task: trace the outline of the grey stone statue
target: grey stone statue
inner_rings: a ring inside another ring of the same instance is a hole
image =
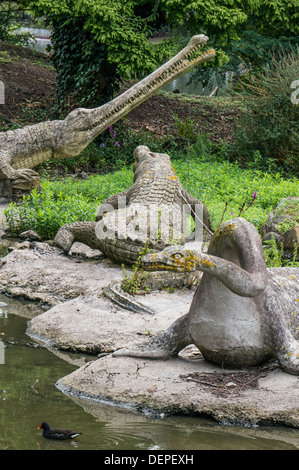
[[[215,56],[215,51],[211,50],[198,54],[209,38],[203,35],[198,35],[191,38],[187,46],[173,58],[124,93],[99,108],[91,109],[78,108],[68,114],[64,120],[48,121],[5,132],[0,132],[0,197],[10,198],[14,189],[29,190],[39,186],[39,175],[32,169],[48,160],[68,158],[77,156],[97,136],[159,90],[179,76],[192,68],[211,59]]]
[[[299,344],[298,340],[299,296],[298,286],[299,268],[266,268],[261,239],[255,227],[242,218],[236,218],[221,225],[212,236],[207,254],[183,250],[179,247],[171,247],[159,253],[146,255],[143,259],[143,264],[148,270],[153,269],[185,271],[195,269],[203,272],[200,283],[195,293],[188,313],[177,320],[163,333],[141,344],[116,351],[113,356],[127,356],[163,359],[175,356],[186,346],[190,344],[196,345],[207,360],[225,367],[241,368],[256,365],[272,359],[278,360],[280,367],[285,371],[291,374],[299,375]]]

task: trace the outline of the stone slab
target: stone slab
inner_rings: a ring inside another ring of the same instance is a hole
[[[220,374],[232,374],[233,371],[214,366],[203,358],[193,359],[181,357],[172,360],[160,361],[121,357],[114,357],[110,355],[88,363],[65,377],[59,380],[58,387],[65,392],[84,399],[103,400],[145,412],[197,416],[206,416],[215,419],[218,423],[246,426],[269,425],[283,425],[299,428],[299,378],[283,372],[279,369],[271,370],[263,377],[259,378],[257,387],[241,390],[237,390],[228,382],[229,386],[220,390],[216,386],[204,384],[212,383],[214,378]],[[202,384],[191,379],[194,374],[204,374],[204,380]]]

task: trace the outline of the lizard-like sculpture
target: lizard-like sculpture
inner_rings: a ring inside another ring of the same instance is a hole
[[[141,344],[116,351],[113,356],[128,356],[158,359],[164,359],[175,356],[187,345],[195,344],[206,359],[224,367],[249,367],[273,359],[277,360],[281,368],[290,374],[299,375],[299,340],[298,321],[299,315],[298,268],[266,268],[265,260],[260,236],[254,226],[242,218],[236,218],[221,225],[213,235],[207,253],[185,250],[178,247],[171,247],[155,254],[148,254],[142,258],[143,266],[149,270],[167,270],[186,271],[195,269],[204,272],[195,293],[188,313],[177,320],[163,333]]]
[[[188,193],[182,185],[171,164],[169,155],[151,152],[147,146],[138,146],[134,152],[134,180],[133,185],[123,192],[112,196],[102,203],[98,211],[96,221],[80,221],[61,226],[53,241],[67,253],[75,242],[80,242],[100,250],[115,263],[130,265],[136,263],[145,246],[150,251],[156,251],[171,245],[176,241],[182,244],[186,241],[185,220],[186,214],[195,218],[198,213],[201,228],[211,231],[211,220],[206,206],[200,201]]]
[[[13,189],[29,190],[39,185],[39,177],[33,168],[48,160],[68,158],[77,156],[102,132],[127,114],[161,88],[192,68],[209,60],[215,56],[215,51],[211,49],[198,56],[200,49],[208,42],[208,37],[204,35],[198,35],[191,38],[187,46],[174,57],[147,77],[116,98],[100,107],[92,109],[77,108],[68,114],[64,120],[56,120],[43,122],[18,129],[0,133],[0,197],[10,197]]]

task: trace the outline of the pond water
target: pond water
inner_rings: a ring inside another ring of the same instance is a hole
[[[81,400],[64,394],[55,385],[58,379],[66,375],[93,358],[77,354],[68,354],[53,350],[32,340],[26,333],[27,321],[43,311],[34,303],[12,299],[0,294],[0,363],[0,450],[104,450],[108,451],[127,450],[133,451],[150,450],[299,450],[299,430],[273,427],[248,429],[229,426],[222,426],[212,421],[195,417],[172,417],[156,418],[121,408],[88,400]],[[83,434],[73,441],[53,441],[45,439],[37,428],[43,421],[48,421],[52,427],[68,427],[79,431]]]

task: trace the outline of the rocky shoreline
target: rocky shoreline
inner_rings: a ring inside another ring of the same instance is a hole
[[[137,297],[143,304],[155,310],[154,314],[132,312],[116,305],[102,295],[102,290],[112,280],[122,278],[121,269],[106,259],[97,258],[95,253],[88,253],[88,257],[78,256],[65,256],[61,250],[48,243],[26,241],[18,245],[9,254],[0,260],[0,292],[13,297],[21,297],[39,302],[49,309],[28,322],[28,334],[38,340],[61,350],[77,351],[95,355],[95,359],[79,368],[71,374],[60,379],[57,385],[62,391],[84,400],[107,401],[140,411],[149,410],[154,413],[209,416],[220,423],[234,424],[246,426],[267,425],[284,425],[299,429],[299,377],[284,373],[275,363],[246,370],[234,370],[224,369],[206,361],[195,347],[189,346],[176,359],[161,361],[111,356],[113,351],[129,344],[141,342],[144,338],[162,332],[177,318],[188,311],[195,289],[179,289],[172,293],[166,290]]]

